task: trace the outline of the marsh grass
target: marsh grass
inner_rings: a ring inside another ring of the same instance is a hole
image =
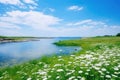
[[[11,67],[1,68],[0,71],[0,80],[120,80],[120,37],[96,37],[94,38],[85,38],[78,40],[70,40],[62,41],[55,43],[56,45],[63,46],[80,46],[82,47],[82,51],[80,51],[77,53],[72,54],[68,55],[56,56],[57,55],[49,56],[45,56],[41,58],[36,60],[32,60],[28,62]]]

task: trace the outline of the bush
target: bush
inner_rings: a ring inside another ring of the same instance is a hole
[[[120,36],[120,33],[119,33],[115,36]]]

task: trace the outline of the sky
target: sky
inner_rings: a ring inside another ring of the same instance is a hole
[[[118,33],[120,33],[120,0],[0,0],[0,35],[11,36],[30,36],[49,37],[66,37],[64,36],[71,37],[87,37],[94,36],[111,35],[115,35]]]

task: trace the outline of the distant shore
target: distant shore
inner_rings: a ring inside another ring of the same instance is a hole
[[[0,36],[0,43],[6,43],[17,42],[21,42],[32,41],[36,41],[40,39],[36,37],[10,37],[4,36]]]

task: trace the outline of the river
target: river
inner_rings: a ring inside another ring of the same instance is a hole
[[[68,37],[65,38],[61,37],[62,38],[58,38],[44,39],[39,39],[38,41],[34,41],[22,42],[8,43],[0,44],[0,66],[4,66],[2,65],[6,66],[13,65],[17,63],[18,64],[22,62],[27,61],[33,59],[39,58],[43,56],[54,55],[52,54],[58,55],[69,54],[76,51],[77,50],[75,49],[80,50],[80,47],[68,46],[70,47],[62,46],[57,46],[53,44],[55,42],[60,40],[77,39],[79,38],[77,37],[70,38]]]

